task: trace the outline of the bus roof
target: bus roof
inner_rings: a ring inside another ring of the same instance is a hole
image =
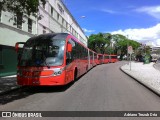
[[[29,38],[28,40],[41,39],[50,39],[55,36],[60,37],[64,37],[65,38],[70,34],[66,33],[48,33],[46,34],[40,34],[40,35]]]

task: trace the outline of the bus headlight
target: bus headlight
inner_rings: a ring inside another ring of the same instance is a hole
[[[56,68],[55,67],[53,76],[58,76],[62,74],[63,70],[63,68]]]

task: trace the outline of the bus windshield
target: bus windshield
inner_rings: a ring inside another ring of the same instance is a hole
[[[58,66],[63,64],[64,55],[65,39],[55,39],[54,37],[49,39],[38,38],[32,39],[27,41],[23,48],[22,54],[20,60],[18,64],[20,66]]]

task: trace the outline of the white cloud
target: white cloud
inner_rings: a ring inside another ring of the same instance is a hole
[[[94,30],[87,30],[86,28],[82,28],[84,32],[91,33],[96,31]]]
[[[152,43],[152,45],[159,45],[160,47],[160,23],[156,25],[148,28],[132,29],[120,30],[111,32],[111,34],[121,34],[129,38],[130,39],[136,40],[136,41],[144,43]]]
[[[143,7],[135,9],[135,11],[142,13],[145,13],[157,19],[160,19],[160,6],[147,6],[149,7],[145,6],[147,7]]]
[[[160,45],[160,39],[157,39],[157,45]]]
[[[117,12],[112,10],[106,9],[101,9],[102,12],[104,12],[112,14],[118,13]]]

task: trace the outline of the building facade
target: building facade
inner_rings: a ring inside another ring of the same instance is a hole
[[[154,46],[152,47],[151,48],[151,52],[156,52],[154,51],[160,50],[160,46]]]
[[[65,32],[69,33],[73,35],[82,43],[86,46],[87,46],[87,38],[81,28],[73,17],[64,4],[61,0],[48,0],[45,5],[40,4],[39,9],[39,13],[36,13],[40,15],[39,19],[36,18],[32,16],[28,17],[27,15],[22,19],[22,17],[23,16],[17,15],[17,19],[21,19],[22,21],[15,24],[13,19],[12,18],[13,14],[6,11],[0,11],[0,77],[5,76],[12,75],[16,74],[17,56],[16,51],[15,53],[14,47],[16,42],[25,42],[27,39],[36,35],[47,33],[56,33]]]

